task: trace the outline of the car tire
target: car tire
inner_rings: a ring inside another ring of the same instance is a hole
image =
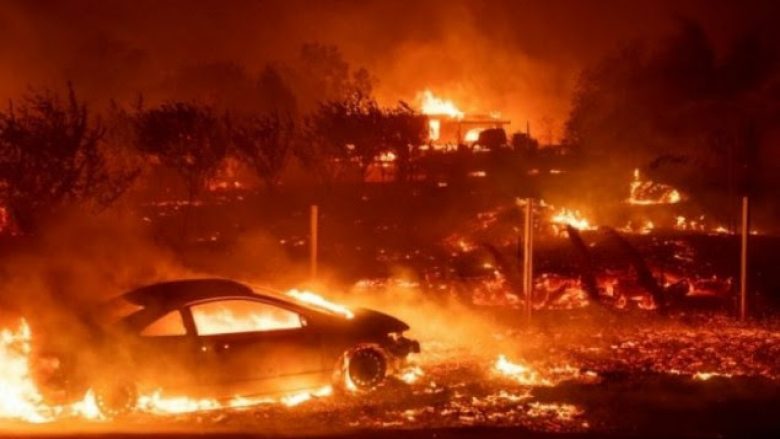
[[[108,418],[120,417],[129,413],[135,408],[138,396],[136,388],[132,383],[106,383],[96,386],[94,389],[95,402],[102,415]]]
[[[384,382],[387,374],[388,366],[386,355],[379,348],[372,346],[362,346],[349,351],[345,356],[345,360],[343,370],[343,376],[347,389],[357,391],[364,392],[372,390]]]

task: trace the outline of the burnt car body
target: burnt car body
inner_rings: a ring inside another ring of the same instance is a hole
[[[271,394],[331,384],[365,390],[375,388],[413,352],[419,352],[419,344],[401,335],[410,327],[394,317],[369,309],[343,310],[314,305],[268,290],[259,290],[234,281],[222,279],[193,279],[152,284],[126,293],[120,299],[136,308],[132,312],[109,325],[91,331],[91,339],[75,350],[64,346],[48,353],[57,357],[59,384],[71,395],[81,395],[89,388],[94,389],[100,408],[106,412],[123,410],[132,404],[137,393],[160,389],[165,393],[226,398],[241,395]]]

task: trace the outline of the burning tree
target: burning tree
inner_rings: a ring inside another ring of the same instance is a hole
[[[91,121],[86,104],[78,101],[73,88],[69,85],[67,98],[63,99],[52,91],[33,92],[17,105],[0,114],[0,201],[7,206],[17,227],[26,232],[33,231],[40,220],[69,203],[93,202],[100,206],[107,206],[127,189],[138,173],[133,169],[112,169],[108,164],[108,146],[103,142],[105,131],[100,121]]]
[[[190,201],[195,197],[204,186],[206,182],[218,169],[227,152],[228,141],[223,122],[210,107],[185,102],[171,102],[149,110],[140,110],[136,117],[136,142],[138,150],[150,156],[152,160],[158,162],[179,174],[185,182]]]

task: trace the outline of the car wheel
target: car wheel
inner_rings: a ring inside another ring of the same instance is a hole
[[[357,390],[364,391],[371,390],[383,382],[386,376],[387,370],[387,361],[384,353],[375,347],[368,346],[355,349],[348,353],[346,359],[345,372],[347,383],[347,387],[353,387]]]
[[[94,390],[95,400],[97,407],[103,415],[110,418],[125,415],[134,409],[137,401],[137,392],[135,386],[130,383],[111,383],[97,386]]]

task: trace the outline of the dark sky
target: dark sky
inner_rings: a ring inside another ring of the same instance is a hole
[[[546,124],[558,131],[567,113],[578,72],[620,45],[639,38],[653,39],[671,31],[682,16],[702,23],[716,45],[725,47],[743,29],[766,25],[777,16],[778,2],[637,0],[417,0],[358,1],[138,0],[102,0],[22,1],[0,0],[0,98],[16,97],[27,85],[61,86],[68,78],[97,100],[156,89],[164,77],[182,66],[206,62],[236,61],[253,73],[270,61],[284,61],[295,57],[302,42],[315,42],[339,45],[350,64],[366,66],[378,78],[377,95],[386,104],[399,99],[411,100],[425,87],[455,100],[466,112],[500,111],[522,126],[528,118],[536,128]]]

